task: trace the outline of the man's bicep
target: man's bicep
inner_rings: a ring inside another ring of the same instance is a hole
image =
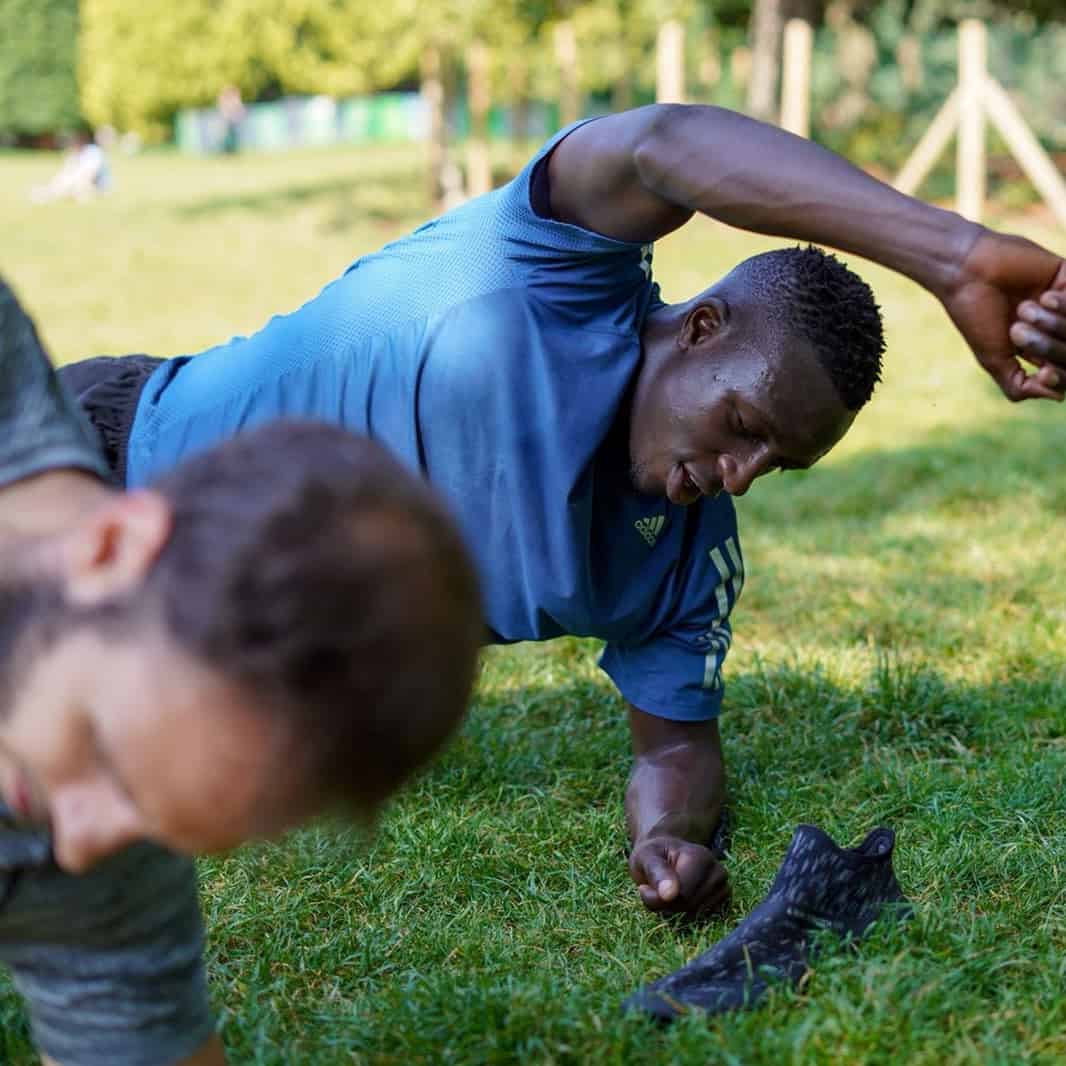
[[[650,136],[664,111],[653,106],[607,116],[584,124],[565,137],[553,151],[549,163],[552,215],[556,220],[578,226],[617,240],[651,242],[678,228],[691,217],[692,212],[671,203],[649,190],[642,182],[636,162],[636,151]]]

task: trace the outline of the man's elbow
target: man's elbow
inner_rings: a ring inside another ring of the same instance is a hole
[[[671,179],[678,174],[681,162],[698,145],[712,135],[716,116],[721,110],[712,106],[674,103],[652,104],[642,110],[645,119],[633,145],[633,166],[642,184],[651,191],[670,199]]]

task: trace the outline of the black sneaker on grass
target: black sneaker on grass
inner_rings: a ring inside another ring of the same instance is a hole
[[[646,1012],[666,1022],[692,1010],[713,1014],[756,1006],[773,982],[798,983],[807,970],[810,953],[819,934],[827,929],[842,937],[858,940],[881,914],[904,917],[912,912],[891,868],[895,836],[891,828],[875,828],[857,848],[841,849],[824,831],[814,826],[799,825],[768,895],[732,933],[679,970],[645,987],[624,1001],[624,1010]]]

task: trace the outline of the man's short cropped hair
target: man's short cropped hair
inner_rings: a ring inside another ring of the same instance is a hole
[[[267,713],[279,714],[290,726],[318,804],[369,812],[441,745],[457,724],[468,700],[483,631],[479,590],[471,562],[455,524],[429,488],[373,441],[314,422],[281,421],[242,435],[182,464],[151,486],[168,500],[173,516],[173,531],[146,579],[142,602],[160,611],[170,635],[197,658],[240,687]]]
[[[741,263],[737,269],[750,293],[761,302],[775,325],[786,332],[797,333],[810,342],[847,410],[856,411],[867,403],[880,379],[885,345],[881,313],[869,285],[833,255],[813,246],[782,249],[760,254]]]

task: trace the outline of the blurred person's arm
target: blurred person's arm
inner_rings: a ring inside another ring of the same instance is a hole
[[[214,1035],[196,1052],[190,1056],[174,1063],[160,1063],[159,1066],[226,1066],[226,1059],[222,1044],[218,1036]],[[64,1066],[48,1056],[42,1056],[42,1066]]]
[[[938,298],[983,367],[1012,401],[1037,397],[1062,399],[1066,391],[1066,360],[1066,264],[1061,257],[1023,238],[1001,234],[898,192],[816,144],[736,113],[709,106],[654,105],[594,120],[578,128],[557,146],[550,161],[551,206],[554,217],[621,240],[652,241],[676,229],[698,212],[748,231],[822,244],[873,260],[918,282]],[[1027,376],[1018,355],[1042,369]]]
[[[105,480],[109,472],[91,426],[59,382],[33,324],[6,283],[0,278],[0,503],[0,537],[50,531],[77,517],[109,495]]]
[[[61,385],[43,348],[33,323],[5,282],[0,278],[0,440],[0,485],[14,484],[50,471],[80,470],[106,480],[110,472],[101,453],[98,436],[74,400]]]

